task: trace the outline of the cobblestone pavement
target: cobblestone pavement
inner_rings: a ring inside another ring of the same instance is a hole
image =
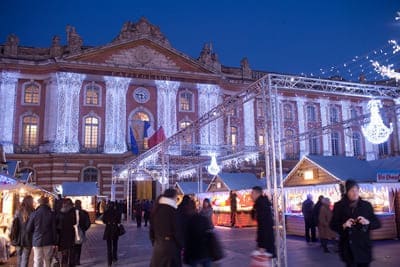
[[[255,246],[255,228],[235,228],[215,227],[218,233],[226,252],[226,257],[215,265],[221,267],[239,266],[244,267],[248,266],[249,262],[249,255]],[[151,244],[148,238],[148,227],[137,228],[136,225],[125,225],[127,233],[119,239],[119,259],[115,266],[148,267],[152,250]],[[345,265],[339,260],[337,253],[323,253],[318,244],[307,245],[303,238],[293,237],[287,237],[288,266],[293,267],[306,267],[310,266],[337,267]],[[104,225],[92,225],[87,234],[87,241],[83,244],[81,263],[83,267],[102,267],[107,266],[106,261],[106,242],[102,240]],[[374,242],[374,251],[375,261],[370,265],[373,267],[400,267],[400,241],[396,240],[388,240]],[[15,266],[15,256],[6,266]]]

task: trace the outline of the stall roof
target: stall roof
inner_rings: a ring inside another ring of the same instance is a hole
[[[255,186],[261,186],[263,189],[266,185],[265,179],[258,179],[255,174],[251,173],[221,173],[218,175],[223,182],[224,182],[229,190],[235,190],[250,189]]]
[[[63,196],[94,196],[98,194],[98,189],[96,183],[97,182],[63,182],[62,184]]]
[[[389,158],[381,159],[367,162],[372,166],[372,167],[378,171],[381,170],[400,170],[400,157],[391,157]]]
[[[177,182],[176,185],[182,192],[184,194],[194,194],[198,193],[198,182]],[[204,193],[208,186],[207,184],[203,182],[202,185],[202,186],[203,191]]]
[[[18,167],[19,161],[8,161],[6,162],[8,173],[11,176],[16,176],[17,171]]]

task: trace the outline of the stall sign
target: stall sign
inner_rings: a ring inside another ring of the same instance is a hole
[[[377,182],[400,182],[400,170],[383,170],[377,172]]]

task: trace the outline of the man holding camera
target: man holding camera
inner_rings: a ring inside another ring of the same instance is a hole
[[[330,223],[330,227],[339,234],[339,251],[341,259],[345,262],[347,267],[368,267],[372,259],[372,246],[369,235],[370,231],[378,228],[381,226],[379,220],[374,214],[372,205],[368,202],[363,200],[359,197],[359,185],[353,180],[347,180],[345,184],[346,193],[345,194],[340,201],[336,202],[334,206],[332,219]]]

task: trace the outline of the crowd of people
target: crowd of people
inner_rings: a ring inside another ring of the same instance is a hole
[[[347,180],[345,184],[345,191],[340,201],[334,203],[333,209],[331,209],[331,203],[330,199],[320,195],[315,206],[311,194],[307,195],[307,199],[302,204],[302,212],[304,217],[306,242],[310,244],[317,242],[316,233],[317,228],[321,246],[325,253],[329,253],[328,245],[331,241],[334,245],[334,252],[338,252],[342,261],[349,267],[368,267],[372,259],[372,247],[370,239],[370,231],[381,227],[380,222],[374,213],[372,205],[368,202],[361,199],[359,195],[359,185],[353,180]]]

